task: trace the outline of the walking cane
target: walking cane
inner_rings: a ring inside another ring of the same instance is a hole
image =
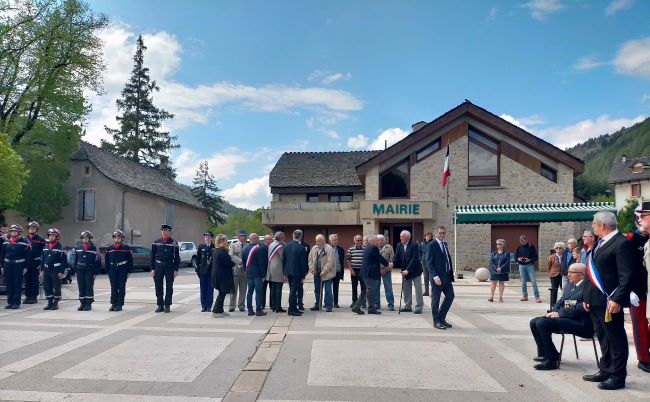
[[[401,313],[402,297],[404,286],[404,277],[402,277],[402,282],[400,294],[400,298],[398,312],[398,316]]]

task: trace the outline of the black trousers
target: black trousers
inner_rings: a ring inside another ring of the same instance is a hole
[[[626,368],[629,353],[626,333],[624,326],[624,318],[623,309],[616,314],[612,314],[612,320],[608,323],[604,323],[605,312],[606,308],[603,306],[590,306],[590,316],[597,336],[600,344],[602,356],[600,360],[600,370],[605,373],[609,374],[615,381],[625,381],[627,373]]]
[[[157,300],[157,304],[160,306],[170,306],[172,302],[174,276],[174,270],[171,268],[156,268],[154,271],[154,277],[155,289]],[[163,280],[165,284],[164,294],[163,291]]]
[[[111,286],[111,296],[110,301],[111,305],[119,306],[123,306],[125,298],[126,284],[128,277],[128,273],[126,269],[123,269],[110,267],[108,273]]]
[[[45,296],[48,302],[58,302],[61,298],[61,279],[58,278],[59,273],[51,271],[44,271],[43,278],[43,284]]]
[[[290,289],[289,294],[289,305],[288,312],[298,312],[298,290],[302,288],[302,284],[300,276],[288,276],[288,280]]]
[[[586,332],[580,320],[565,318],[550,318],[544,316],[533,318],[530,322],[530,328],[537,346],[537,355],[556,362],[560,356],[552,340],[552,334],[562,332],[569,334],[573,334],[585,338],[590,338],[593,334]]]
[[[21,295],[24,263],[15,263],[5,262],[4,269],[4,277],[7,296],[7,305],[21,305]]]
[[[282,301],[282,292],[283,282],[270,282],[269,286],[270,288],[270,306],[273,311],[277,310],[282,309],[281,303]]]
[[[26,298],[35,299],[38,297],[39,291],[39,272],[40,260],[33,262],[28,261],[27,266],[27,271],[24,276],[25,280],[25,294]]]
[[[360,284],[362,295],[365,294],[366,289],[366,285],[365,284],[361,279],[360,273],[360,269],[354,269],[354,271],[356,275],[351,277],[352,289],[352,302],[355,304],[358,298],[358,290],[357,288]]]
[[[452,281],[443,281],[440,286],[436,285],[434,281],[431,284],[431,303],[432,315],[434,323],[444,321],[446,320],[446,316],[450,308],[455,297]],[[441,294],[444,294],[444,299],[441,305],[440,302]]]
[[[270,285],[269,286],[270,281],[263,281],[262,292],[262,309],[266,308],[266,303],[267,289],[268,289]],[[269,293],[269,305],[271,305],[271,298]]]
[[[220,314],[224,312],[224,309],[223,309],[225,297],[227,296],[227,293],[220,291],[219,291],[217,296],[213,307],[212,312],[216,314]]]
[[[94,301],[94,287],[95,273],[93,269],[78,269],[75,271],[77,279],[79,294],[79,299],[82,304],[88,303],[89,304]]]
[[[562,278],[562,276],[561,275],[557,275],[557,276],[549,278],[551,283],[551,288],[555,288],[556,289],[561,288]]]
[[[304,307],[303,301],[304,293],[304,289],[302,281],[299,281],[297,289],[297,305],[300,307]]]
[[[337,275],[333,280],[333,293],[334,305],[338,305],[339,297],[339,287],[341,279]]]

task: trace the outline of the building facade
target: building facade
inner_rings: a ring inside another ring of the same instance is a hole
[[[650,156],[635,158],[629,158],[624,155],[621,159],[614,162],[610,170],[609,182],[615,186],[615,195],[616,209],[619,210],[626,206],[628,200],[641,198],[646,199],[650,199]]]
[[[400,230],[408,229],[419,242],[425,233],[440,225],[447,227],[447,238],[452,246],[455,235],[458,268],[484,266],[497,238],[507,239],[506,250],[515,252],[520,234],[526,234],[531,242],[539,248],[541,258],[545,257],[556,241],[565,241],[576,234],[577,225],[572,222],[491,225],[487,224],[458,225],[454,234],[454,209],[456,205],[548,203],[573,203],[573,178],[585,169],[582,161],[482,108],[467,101],[429,123],[414,125],[414,131],[401,141],[383,151],[314,153],[287,153],[282,156],[270,174],[269,182],[273,196],[270,208],[264,211],[263,223],[275,229],[291,230],[298,227],[305,231],[308,243],[318,233],[338,233],[344,246],[352,245],[353,234],[384,234],[392,244],[398,243]],[[447,145],[451,172],[446,188],[442,188],[442,175]]]

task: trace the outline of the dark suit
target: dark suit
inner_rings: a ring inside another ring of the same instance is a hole
[[[612,315],[612,319],[609,323],[604,322],[607,300],[606,296],[591,282],[587,279],[584,290],[584,300],[590,307],[590,314],[601,348],[602,356],[599,369],[615,381],[624,381],[627,373],[626,366],[629,352],[624,324],[623,309]],[[635,251],[633,245],[621,234],[617,233],[603,244],[598,243],[592,252],[595,267],[603,283],[605,292],[609,294],[610,299],[624,307],[629,305],[629,295],[633,282],[635,267]]]
[[[453,286],[454,280],[452,262],[446,242],[441,246],[438,240],[434,238],[428,245],[428,249],[426,265],[430,273],[430,278],[432,289],[431,293],[432,299],[431,304],[433,320],[434,323],[446,321],[446,316],[450,308],[455,297]],[[441,282],[440,286],[435,284],[435,277],[439,278]],[[445,297],[441,306],[440,301],[441,293],[444,293]]]
[[[370,312],[374,303],[374,292],[376,288],[376,282],[381,279],[380,265],[388,266],[388,261],[381,255],[378,247],[369,243],[364,250],[362,265],[360,270],[361,278],[365,283],[365,289],[362,287],[361,295],[355,303],[352,310],[360,310],[366,300]]]
[[[561,299],[557,301],[552,310],[560,315],[558,318],[550,318],[545,316],[533,318],[530,322],[530,328],[536,342],[538,351],[538,355],[552,361],[559,361],[559,354],[552,341],[552,334],[562,332],[570,334],[574,334],[584,338],[591,338],[594,333],[593,326],[589,317],[589,313],[584,310],[583,303],[583,293],[584,285],[588,278],[577,286],[571,283],[568,284],[562,295]],[[575,304],[570,302],[566,303],[568,301],[575,301]]]
[[[400,243],[396,246],[395,255],[393,259],[393,266],[402,270],[400,271],[408,271],[407,275],[403,277],[404,309],[410,311],[412,302],[411,284],[415,285],[416,295],[416,302],[415,311],[421,311],[423,308],[422,283],[421,282],[422,268],[419,256],[419,247],[413,240],[409,240],[405,249],[404,244]]]
[[[341,271],[336,273],[336,275],[333,280],[333,291],[334,305],[338,307],[339,285],[340,281],[344,280],[345,266],[345,249],[342,247],[337,245],[336,248],[339,261],[338,262],[341,267]]]
[[[263,302],[263,296],[262,292],[263,284],[263,278],[266,277],[268,265],[268,246],[264,245],[260,247],[258,244],[248,244],[245,248],[242,254],[242,260],[245,267],[247,282],[247,293],[246,298],[248,311],[253,312],[253,292],[255,296],[256,311],[261,311]],[[250,256],[251,251],[255,254]]]
[[[301,282],[307,274],[308,270],[307,254],[303,245],[297,241],[293,240],[285,245],[283,253],[283,273],[287,276],[290,288],[289,299],[289,312],[298,312],[298,290],[303,287]]]

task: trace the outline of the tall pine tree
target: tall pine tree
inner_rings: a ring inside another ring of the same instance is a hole
[[[171,150],[180,147],[173,143],[177,138],[160,129],[165,119],[173,119],[174,115],[153,105],[153,92],[158,92],[159,88],[154,80],[150,79],[148,68],[144,67],[144,53],[146,49],[141,34],[137,40],[137,48],[133,58],[134,64],[130,80],[126,84],[121,93],[121,98],[116,101],[117,109],[123,113],[116,118],[121,128],[115,129],[105,126],[105,130],[112,135],[112,143],[102,140],[102,148],[106,149],[115,154],[147,166],[172,170],[167,166],[159,166],[161,156],[167,155]]]
[[[199,169],[197,170],[193,182],[192,193],[197,200],[206,208],[208,224],[214,226],[225,223],[227,214],[225,210],[223,198],[219,194],[220,190],[216,183],[214,176],[209,173],[208,162],[205,161],[200,163]]]

